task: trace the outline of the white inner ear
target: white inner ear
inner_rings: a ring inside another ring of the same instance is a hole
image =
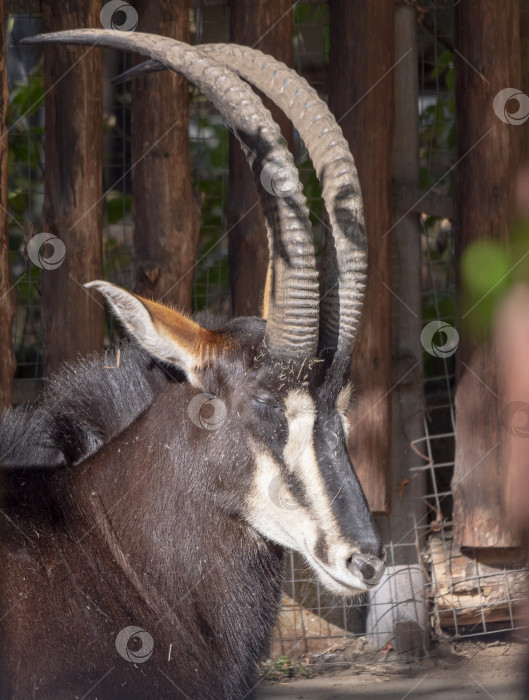
[[[83,285],[87,288],[95,288],[104,295],[115,314],[135,339],[152,355],[164,361],[175,365],[183,371],[191,383],[199,388],[202,387],[194,370],[192,359],[174,339],[160,332],[154,327],[150,313],[144,305],[138,298],[119,287],[107,282],[98,280]]]

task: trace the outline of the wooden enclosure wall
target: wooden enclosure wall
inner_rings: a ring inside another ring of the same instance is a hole
[[[417,455],[422,447],[421,440],[425,433],[424,421],[425,403],[423,381],[423,348],[421,344],[422,316],[421,274],[422,270],[421,231],[418,212],[410,211],[409,205],[395,204],[391,225],[392,253],[391,302],[392,306],[391,335],[391,386],[392,436],[391,513],[389,517],[379,517],[377,521],[383,541],[405,543],[414,542],[417,525],[425,525],[425,473],[409,471],[425,462]],[[395,11],[395,57],[394,76],[395,122],[392,163],[393,181],[399,189],[404,187],[415,193],[415,202],[419,199],[419,118],[418,110],[419,68],[416,8],[403,3]],[[398,547],[392,554],[394,564],[416,564],[417,554],[414,546]],[[423,645],[423,639],[420,635],[415,644]]]
[[[61,239],[65,247],[64,262],[54,269],[43,269],[41,274],[42,314],[44,333],[44,370],[47,375],[66,361],[73,361],[80,355],[103,350],[103,305],[81,285],[103,276],[102,251],[102,57],[100,50],[82,46],[48,46],[44,48],[45,123],[45,188],[42,221],[43,230]],[[43,30],[47,32],[86,27],[100,27],[99,15],[101,7],[97,0],[63,0],[59,10],[55,2],[46,0],[43,4]]]
[[[192,281],[200,227],[200,207],[192,189],[189,144],[189,85],[185,78],[171,71],[165,71],[132,81],[132,164],[134,231],[134,254],[135,292],[146,297],[161,300],[187,312],[191,311]],[[189,42],[189,0],[159,0],[155,3],[145,0],[139,0],[133,4],[138,13],[138,31],[157,34]],[[136,57],[137,62],[143,61],[144,57]]]

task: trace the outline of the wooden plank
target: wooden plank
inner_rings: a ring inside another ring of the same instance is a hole
[[[351,378],[355,387],[355,406],[349,417],[351,427],[349,447],[355,469],[362,483],[372,511],[387,512],[390,504],[390,490],[391,398],[387,395],[392,384],[390,343],[391,311],[390,278],[391,274],[390,235],[385,235],[391,227],[391,162],[394,104],[393,77],[391,71],[394,61],[394,4],[390,1],[367,3],[362,0],[332,0],[330,4],[330,23],[329,104],[343,130],[357,163],[364,199],[364,207],[368,239],[368,259],[369,271],[362,325],[354,352]]]
[[[506,513],[506,525],[519,534],[521,542],[527,545],[526,533],[529,529],[529,511],[527,505],[529,497],[529,445],[527,428],[529,399],[529,285],[520,281],[509,293],[502,303],[496,319],[494,335],[498,353],[498,371],[502,385],[505,389],[505,407],[502,413],[502,424],[505,429],[501,447],[501,459],[506,468],[505,489]],[[529,207],[529,187],[525,189],[525,204]]]
[[[8,143],[7,120],[9,101],[9,97],[6,52],[6,44],[4,40],[0,45],[0,409],[9,407],[12,401],[13,381],[15,366],[12,337],[13,332],[12,328],[16,302],[16,297],[11,280],[9,257],[9,225],[7,212],[8,204]],[[0,0],[0,36],[6,37],[6,27],[4,5],[3,0]]]
[[[383,542],[412,542],[416,524],[424,522],[425,508],[422,498],[425,493],[425,473],[410,470],[424,462],[413,448],[414,442],[424,438],[423,351],[420,340],[422,313],[421,284],[421,230],[418,216],[405,209],[395,209],[392,236],[392,275],[391,288],[392,293],[391,356],[393,360],[392,390],[392,499],[390,518],[378,518]],[[418,95],[418,57],[417,28],[415,7],[405,5],[397,7],[395,15],[395,128],[393,148],[393,179],[402,188],[417,192],[419,180],[419,130],[417,109]],[[414,653],[419,656],[424,652],[425,634],[416,635],[416,627],[404,625],[401,629],[406,646],[418,642]],[[415,564],[418,558],[414,546],[395,549],[395,565]],[[412,578],[409,578],[409,597],[413,599]]]
[[[502,89],[521,84],[518,0],[507,0],[500,5],[493,0],[481,2],[461,2],[456,5],[456,95],[458,146],[457,186],[455,190],[457,261],[469,244],[486,239],[507,245],[512,207],[512,186],[521,151],[521,139],[527,138],[529,126],[502,123],[492,107],[495,96]],[[500,418],[505,403],[502,386],[498,383],[496,358],[479,316],[484,304],[479,298],[466,302],[460,276],[460,344],[456,355],[458,380],[456,398],[456,450],[453,482],[454,504],[454,538],[459,544],[470,547],[511,547],[519,542],[517,534],[506,525],[506,511],[504,495],[505,465],[501,457],[501,444],[505,435]]]
[[[171,71],[165,71],[132,81],[132,175],[133,187],[135,292],[145,297],[159,299],[189,313],[191,309],[192,281],[200,227],[200,208],[192,190],[189,144],[189,93],[187,79]],[[147,0],[139,0],[134,4],[141,21],[141,31],[170,37],[189,43],[189,0],[161,0],[155,4]],[[137,57],[138,62],[144,61],[144,57]]]
[[[513,568],[507,571],[508,565],[492,565],[463,554],[452,538],[450,533],[447,529],[443,535],[434,536],[430,539],[426,556],[431,566],[432,594],[435,615],[443,627],[454,627],[460,625],[487,623],[503,621],[510,622],[511,616],[515,619],[522,618],[522,605],[525,601],[527,570],[520,565],[515,569],[515,561],[510,562]]]
[[[233,310],[235,316],[260,315],[269,257],[264,220],[260,206],[255,206],[259,199],[256,187],[244,155],[237,140],[231,135],[229,159],[229,195],[227,211],[230,275]],[[266,0],[231,0],[230,37],[232,42],[253,47],[291,66],[293,62],[293,43],[292,4],[290,0],[281,0],[271,3]],[[293,136],[291,123],[269,99],[263,99],[265,104],[280,127],[291,149],[293,148]]]
[[[64,244],[65,259],[56,269],[42,269],[42,314],[44,330],[44,371],[47,375],[64,362],[103,348],[103,308],[82,285],[92,279],[101,279],[103,274],[102,256],[102,55],[99,49],[76,46],[45,46],[44,51],[44,82],[46,94],[45,117],[45,177],[43,219],[43,230],[61,239]],[[95,0],[63,0],[59,2],[46,1],[43,5],[43,32],[86,27],[99,27],[100,3]]]

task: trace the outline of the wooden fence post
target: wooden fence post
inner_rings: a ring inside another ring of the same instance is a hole
[[[423,472],[410,472],[410,468],[426,464],[413,449],[413,442],[424,436],[423,353],[421,342],[422,300],[421,293],[421,233],[418,214],[395,208],[392,235],[392,283],[392,379],[395,387],[392,393],[392,502],[390,518],[380,517],[378,522],[384,542],[399,542],[410,547],[400,547],[394,552],[395,564],[417,564],[417,552],[415,548],[416,524],[424,524],[425,507],[421,500],[425,492],[425,480]],[[416,8],[403,3],[395,11],[395,129],[393,149],[393,176],[395,184],[417,192],[419,188],[418,60]],[[422,444],[417,447],[422,452]]]
[[[371,509],[377,512],[388,512],[390,505],[391,417],[391,301],[390,291],[391,263],[391,179],[394,96],[392,67],[394,62],[394,3],[388,0],[373,3],[362,0],[330,0],[330,24],[329,105],[343,130],[356,161],[362,188],[368,243],[368,279],[362,325],[353,355],[352,379],[356,394],[355,406],[349,415],[351,428],[349,446],[353,463],[367,496]]]
[[[494,97],[503,89],[520,86],[521,74],[518,0],[505,0],[501,5],[492,0],[478,2],[459,2],[456,7],[456,108],[458,143],[457,185],[455,192],[457,261],[469,244],[486,238],[507,245],[512,201],[512,184],[520,153],[520,139],[527,134],[528,126],[503,123],[493,108]],[[488,294],[476,304],[462,309],[459,329],[461,341],[456,355],[458,379],[456,398],[456,455],[452,486],[454,497],[454,537],[459,545],[476,548],[511,547],[517,544],[517,537],[506,524],[504,494],[506,472],[501,447],[506,436],[501,420],[505,402],[503,388],[498,380],[495,352],[489,341],[471,332],[469,326],[479,313]]]
[[[188,313],[191,309],[192,280],[200,227],[200,208],[193,194],[191,176],[189,142],[189,91],[187,79],[170,71],[165,71],[132,81],[132,180],[133,184],[135,292],[148,298],[155,298],[174,305]],[[189,0],[160,0],[154,3],[147,0],[139,0],[133,4],[138,13],[138,31],[157,34],[189,42]]]
[[[13,331],[12,326],[15,309],[15,293],[12,288],[9,261],[9,232],[7,211],[8,203],[8,146],[7,115],[9,103],[8,81],[6,56],[7,48],[5,40],[6,36],[5,8],[3,0],[0,0],[0,35],[2,39],[0,46],[0,409],[11,406],[15,363],[12,338]]]
[[[229,234],[228,244],[229,254],[230,282],[234,315],[260,315],[269,256],[264,221],[254,180],[249,175],[249,169],[244,155],[237,140],[230,135],[229,180],[229,196],[227,218]],[[232,42],[253,47],[291,66],[293,62],[293,25],[291,0],[278,0],[271,2],[264,0],[232,0],[230,7],[230,37]],[[281,111],[265,98],[264,103],[270,109],[292,151],[293,140],[291,123]]]
[[[53,241],[52,267],[44,267],[41,274],[42,290],[42,313],[44,329],[44,370],[47,375],[66,360],[75,360],[77,355],[103,349],[103,306],[82,286],[85,282],[102,277],[102,62],[101,49],[75,46],[45,46],[44,51],[44,82],[46,93],[45,120],[45,186],[42,230],[59,238],[63,244]],[[95,0],[44,0],[43,7],[43,32],[90,27],[100,28],[101,3]],[[61,250],[65,259],[60,263]]]

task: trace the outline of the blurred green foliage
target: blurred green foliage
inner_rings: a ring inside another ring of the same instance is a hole
[[[40,215],[41,199],[32,195],[42,190],[44,172],[43,167],[44,156],[43,141],[44,128],[39,124],[38,113],[43,103],[44,90],[40,64],[29,77],[27,83],[19,82],[11,89],[8,112],[8,161],[9,193],[8,198],[9,212],[14,219],[21,222],[25,219],[34,220]]]
[[[465,321],[471,332],[477,337],[487,337],[490,333],[498,304],[512,285],[519,281],[529,282],[529,222],[525,220],[517,222],[511,229],[508,243],[488,239],[472,242],[463,253],[461,263],[461,273],[463,286],[462,295],[462,305]]]
[[[435,80],[439,87],[436,93],[434,102],[422,110],[419,121],[421,149],[420,180],[420,186],[424,189],[430,188],[436,184],[439,177],[439,170],[436,166],[438,159],[443,164],[452,160],[456,145],[455,122],[455,79],[453,57],[452,51],[446,50],[438,58],[437,64],[431,72],[431,78]],[[450,194],[452,190],[451,178],[447,177],[441,184],[445,194]]]

